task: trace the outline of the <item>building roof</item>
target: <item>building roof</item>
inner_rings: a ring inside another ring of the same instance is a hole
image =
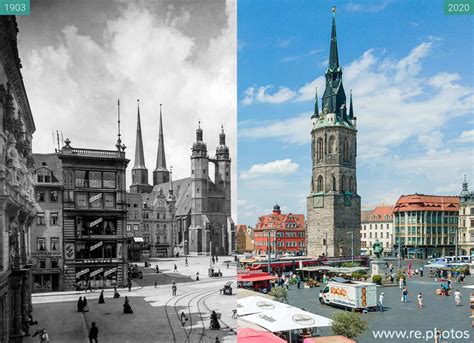
[[[237,234],[240,230],[245,230],[243,231],[247,232],[247,225],[243,224],[237,224],[236,226],[236,230]]]
[[[459,207],[460,201],[458,196],[442,196],[434,195],[415,194],[411,195],[402,195],[399,199],[395,205],[393,212],[416,211],[459,211]]]
[[[52,182],[62,182],[62,165],[61,161],[56,153],[50,153],[46,154],[38,153],[33,153],[33,157],[35,165],[35,170],[42,168],[46,168],[52,171],[54,177],[57,181]]]
[[[374,210],[362,210],[361,213],[361,222],[369,221],[368,220],[369,216],[371,215]]]
[[[288,214],[284,214],[273,212],[272,214],[260,216],[255,228],[256,229],[277,228],[286,229],[285,223],[295,223],[297,228],[305,229],[305,219],[303,214],[294,214],[290,213]]]
[[[176,198],[176,205],[175,203],[176,211],[176,216],[185,216],[190,212],[191,208],[191,177],[181,179],[172,181],[173,193]],[[154,185],[152,193],[158,193],[161,188],[166,195],[170,187],[170,182]]]

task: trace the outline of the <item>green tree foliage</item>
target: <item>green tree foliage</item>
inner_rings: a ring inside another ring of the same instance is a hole
[[[372,276],[372,281],[377,284],[380,285],[382,281],[382,276],[380,275],[376,275],[378,274]]]
[[[288,301],[287,296],[288,298],[288,292],[286,288],[280,287],[273,287],[270,292],[269,295],[273,296],[275,300],[280,302],[287,303]]]
[[[351,339],[355,338],[365,331],[368,327],[367,321],[361,318],[360,315],[354,312],[336,312],[332,317],[332,333],[335,335],[341,335]]]

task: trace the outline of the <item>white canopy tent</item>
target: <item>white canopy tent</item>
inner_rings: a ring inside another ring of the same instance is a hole
[[[318,327],[326,327],[332,325],[332,321],[328,318],[311,313],[290,305],[256,296],[238,299],[237,311],[239,316],[244,316],[245,321],[256,324],[272,332],[287,331]]]

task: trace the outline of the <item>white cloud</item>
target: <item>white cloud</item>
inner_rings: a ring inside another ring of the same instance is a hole
[[[350,12],[370,12],[372,13],[379,12],[385,9],[392,1],[393,0],[386,0],[376,3],[366,3],[362,4],[356,3],[351,2],[345,5],[345,9]]]
[[[277,92],[270,94],[268,91],[273,88],[271,85],[267,85],[256,88],[254,87],[250,87],[245,90],[245,98],[241,101],[245,105],[249,105],[255,102],[258,103],[272,103],[276,104],[285,102],[293,98],[296,93],[286,87],[280,87]]]
[[[474,143],[474,130],[467,130],[462,132],[458,139],[459,142],[464,143]]]
[[[289,158],[284,160],[276,160],[271,162],[259,164],[255,164],[251,166],[249,170],[240,172],[240,178],[244,180],[253,179],[261,177],[278,176],[286,176],[291,174],[297,171],[299,166]]]
[[[429,84],[437,88],[455,88],[460,87],[457,85],[452,83],[460,80],[460,76],[457,74],[442,72],[432,77],[428,80]]]

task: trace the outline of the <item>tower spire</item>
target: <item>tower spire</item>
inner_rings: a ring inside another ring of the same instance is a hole
[[[332,70],[336,70],[339,66],[338,51],[337,46],[336,27],[335,16],[336,10],[336,6],[333,6],[331,10],[332,10],[333,15],[332,22],[332,26],[331,39],[330,48],[329,65],[329,69]]]
[[[349,116],[349,120],[355,119],[354,118],[353,108],[352,93],[352,88],[350,91],[350,99]]]
[[[143,146],[143,141],[142,137],[141,124],[140,114],[139,99],[137,99],[137,131],[136,136],[135,157],[134,165],[133,169],[146,169],[145,162]]]
[[[316,118],[319,116],[319,109],[318,100],[318,96],[317,92],[318,88],[317,86],[315,89],[315,100],[314,113],[312,117],[311,118],[311,119]]]
[[[153,184],[155,185],[167,182],[169,181],[169,173],[166,166],[166,161],[164,141],[164,137],[162,119],[162,104],[160,104],[159,132],[158,146],[157,155],[156,167],[153,173]]]

